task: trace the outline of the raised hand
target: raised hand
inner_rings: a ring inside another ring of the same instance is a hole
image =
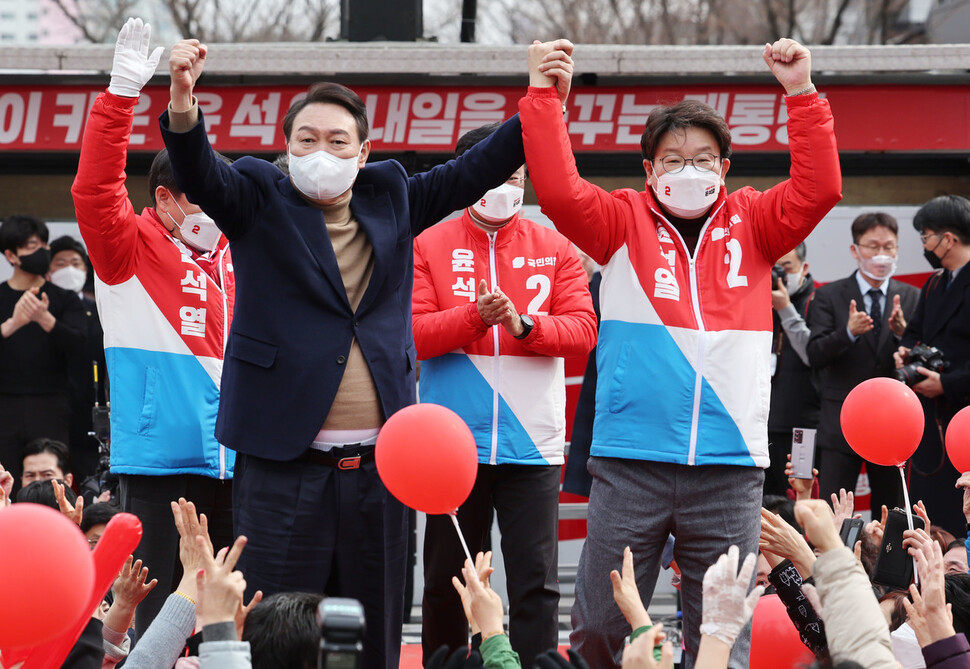
[[[133,561],[133,556],[129,555],[121,570],[120,574],[113,585],[114,601],[103,621],[106,626],[113,631],[122,633],[127,632],[133,621],[136,607],[158,583],[156,578],[147,583],[148,568],[144,567],[141,560]]]
[[[610,573],[613,590],[614,600],[633,630],[651,624],[651,620],[642,602],[635,579],[635,575],[632,552],[628,545],[624,550],[623,554],[622,573],[614,569]]]
[[[761,514],[761,534],[759,540],[759,548],[765,555],[772,567],[778,566],[784,559],[790,559],[803,578],[810,576],[815,557],[813,552],[803,537],[792,526],[779,516],[763,508]]]
[[[813,479],[810,480],[806,479],[793,478],[794,468],[791,462],[791,454],[788,454],[785,470],[785,475],[788,479],[788,484],[795,493],[796,501],[803,499],[811,499],[812,490],[818,475],[818,470],[813,468]]]
[[[204,568],[197,573],[197,589],[198,593],[197,612],[200,626],[216,623],[234,621],[239,610],[243,605],[246,584],[242,572],[233,570],[247,541],[246,536],[239,536],[231,547],[223,547],[215,557],[208,555],[204,561]],[[201,552],[207,548],[205,538],[200,535],[194,538]]]
[[[841,532],[842,523],[846,519],[853,518],[854,506],[854,492],[847,492],[844,488],[840,490],[838,496],[834,493],[831,494],[832,505],[834,514],[833,523],[837,532]],[[861,514],[854,517],[861,518]]]
[[[458,593],[461,600],[464,612],[473,634],[482,631],[477,622],[474,618],[471,607],[471,593],[461,582],[457,577],[452,577],[452,583]],[[485,587],[489,587],[489,579],[494,570],[491,566],[492,552],[490,551],[484,553],[478,552],[475,559],[475,568],[478,578]]]
[[[869,314],[864,311],[858,311],[855,300],[850,300],[848,321],[847,326],[852,335],[857,337],[873,329],[873,323]]]
[[[169,61],[169,68],[171,80],[171,86],[170,91],[172,108],[176,111],[185,111],[192,107],[192,95],[195,83],[203,71],[207,54],[207,46],[194,39],[187,39],[179,42],[173,46]]]
[[[795,503],[795,516],[799,523],[803,527],[810,542],[822,552],[835,549],[843,545],[839,533],[834,526],[834,513],[827,503],[821,500],[802,500]]]
[[[561,103],[565,104],[570,89],[573,70],[573,62],[571,58],[574,46],[569,40],[559,39],[548,42],[535,41],[528,49],[528,63],[530,79],[530,86],[539,87],[556,87]]]
[[[893,307],[889,319],[889,325],[892,332],[897,336],[902,337],[905,331],[907,324],[900,302],[900,297],[898,294],[893,296]]]
[[[961,488],[963,491],[963,502],[962,504],[963,512],[968,523],[970,523],[970,472],[965,472],[960,476],[955,485],[956,488]]]
[[[729,648],[733,645],[739,633],[753,613],[756,604],[764,590],[764,586],[756,586],[749,594],[748,589],[756,562],[756,554],[749,553],[738,571],[739,550],[737,546],[731,545],[726,554],[722,554],[714,565],[709,567],[703,579],[703,597],[701,633],[722,640]]]
[[[80,526],[83,512],[83,497],[78,497],[74,506],[66,498],[64,485],[55,479],[51,479],[55,495],[60,511],[77,525]]]
[[[921,588],[912,583],[909,588],[912,604],[904,599],[903,604],[909,617],[909,621],[915,632],[921,648],[955,634],[948,607],[945,600],[945,570],[941,547],[925,533],[917,545],[909,545],[908,552],[917,560],[917,568],[920,578]]]
[[[196,587],[196,573],[205,566],[207,559],[211,559],[213,554],[213,547],[208,533],[207,520],[204,514],[198,515],[193,503],[181,498],[176,502],[170,502],[175,524],[180,536],[179,545],[179,557],[183,567],[183,577],[176,589],[195,602],[197,596]],[[196,537],[202,537],[202,542],[198,543]]]
[[[8,471],[6,471],[3,467],[0,463],[0,511],[4,507],[10,504],[10,496],[12,492],[14,481],[13,475]]]
[[[772,73],[789,95],[805,91],[812,86],[811,73],[811,53],[806,47],[795,41],[788,38],[783,38],[771,44],[766,44],[762,56]]]
[[[151,26],[138,18],[129,18],[119,33],[115,48],[110,83],[108,89],[110,93],[123,97],[138,97],[141,90],[155,73],[163,51],[163,47],[158,47],[149,55],[151,36]]]
[[[237,611],[235,618],[235,624],[237,637],[241,642],[246,619],[253,608],[263,600],[263,591],[257,590],[248,604],[244,605],[241,599],[240,603],[240,607]]]
[[[470,600],[471,613],[481,630],[483,640],[491,636],[504,633],[502,603],[500,597],[487,585],[479,579],[478,574],[470,561],[466,559],[462,572]]]
[[[663,642],[664,635],[662,631],[663,624],[659,623],[640,636],[624,649],[622,657],[622,669],[673,669],[673,647],[670,641]],[[662,643],[659,664],[655,657],[654,648],[658,643]]]

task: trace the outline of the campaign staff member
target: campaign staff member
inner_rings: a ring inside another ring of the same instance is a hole
[[[214,437],[225,340],[233,308],[234,281],[228,244],[212,220],[175,185],[167,152],[157,154],[148,173],[152,206],[136,214],[125,187],[125,166],[133,114],[141,89],[154,73],[163,48],[148,55],[151,29],[139,19],[129,19],[118,36],[109,88],[94,103],[84,132],[78,171],[72,190],[79,227],[96,274],[96,297],[104,331],[104,344],[111,385],[111,470],[120,475],[120,492],[123,509],[140,517],[145,533],[134,555],[150,567],[159,584],[136,609],[136,628],[144,631],[180,579],[179,536],[172,520],[170,502],[181,497],[189,498],[207,517],[214,546],[232,545],[231,489],[234,455]]]

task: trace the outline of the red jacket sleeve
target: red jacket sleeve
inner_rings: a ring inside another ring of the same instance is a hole
[[[554,357],[575,357],[587,354],[595,346],[597,338],[597,325],[586,273],[576,250],[564,240],[556,267],[555,282],[551,297],[551,306],[549,315],[532,315],[535,325],[528,336],[522,340],[523,347],[536,354]]]
[[[558,230],[598,263],[605,264],[613,254],[625,242],[625,229],[628,222],[633,220],[633,210],[630,201],[616,196],[582,179],[578,173],[556,89],[530,87],[527,95],[518,102],[523,130],[523,141],[529,174],[542,211],[555,225]]]
[[[423,360],[439,356],[463,347],[485,335],[489,328],[484,322],[477,311],[477,302],[471,302],[463,306],[440,311],[434,284],[424,251],[422,240],[419,236],[414,242],[414,282],[412,298],[412,312],[413,332],[418,359]]]
[[[761,241],[763,255],[770,262],[774,262],[802,242],[822,219],[841,199],[842,180],[840,164],[834,129],[834,121],[828,101],[812,94],[785,98],[789,116],[787,128],[791,161],[790,178],[762,193],[748,188],[746,192],[752,199],[749,205],[750,219],[759,233],[755,238]]]
[[[125,169],[127,150],[136,98],[123,98],[103,91],[97,98],[92,108],[83,136],[77,176],[71,189],[80,231],[93,266],[99,278],[107,284],[121,284],[133,275],[138,244],[138,230],[136,215],[125,187]]]

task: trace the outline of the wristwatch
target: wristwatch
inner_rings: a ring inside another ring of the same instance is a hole
[[[520,340],[525,339],[531,332],[534,326],[534,321],[528,314],[520,314],[519,316],[523,326],[523,331],[518,335],[514,336],[515,339]]]

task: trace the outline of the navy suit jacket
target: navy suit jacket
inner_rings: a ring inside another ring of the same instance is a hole
[[[307,203],[278,168],[261,159],[245,157],[228,166],[214,156],[202,120],[187,133],[170,132],[166,111],[159,119],[178,189],[218,222],[231,244],[236,282],[235,309],[224,362],[216,436],[224,444],[242,453],[279,461],[294,460],[307,449],[327,417],[345,368],[352,341],[356,337],[372,374],[385,418],[415,401],[415,352],[412,330],[413,237],[451,213],[468,206],[488,190],[501,184],[525,162],[518,115],[460,157],[409,178],[400,163],[392,160],[369,164],[360,172],[353,187],[351,211],[368,236],[375,258],[373,273],[356,313],[350,306],[321,211]]]

